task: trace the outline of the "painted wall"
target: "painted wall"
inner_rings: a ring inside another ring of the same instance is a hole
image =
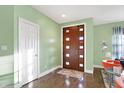
[[[40,31],[39,35],[40,39],[40,73],[41,73],[52,68],[57,66],[60,65],[61,58],[60,54],[61,56],[61,49],[60,49],[61,44],[60,40],[61,42],[61,35],[60,28],[59,24],[58,24],[54,21],[49,18],[43,14],[34,9],[30,6],[15,6],[14,9],[14,37],[15,37],[14,41],[14,45],[15,49],[14,52],[15,56],[18,52],[18,47],[17,49],[18,45],[18,18],[21,17],[35,23],[40,25]],[[17,70],[18,66],[17,68],[17,64],[15,61],[15,66],[14,71],[17,72],[18,68]],[[16,83],[18,81],[16,77],[15,80]],[[16,72],[15,77],[19,74],[17,73]]]
[[[103,24],[94,26],[94,56],[95,62],[94,60],[94,65],[101,65],[101,62],[103,58],[101,48],[101,43],[102,41],[106,41],[108,44],[108,50],[107,51],[111,53],[112,53],[112,28],[115,26],[120,26],[124,27],[124,21],[120,22],[118,22],[106,24]]]
[[[13,72],[14,66],[13,68],[14,59],[13,55],[14,47],[14,37],[13,39],[14,33],[13,29],[14,27],[14,10],[13,6],[9,6],[1,5],[0,8],[0,87],[4,87],[5,85],[13,83]],[[1,46],[6,46],[7,48],[7,50],[3,50],[2,51]]]
[[[13,63],[14,61],[14,57],[18,52],[18,18],[21,17],[28,20],[40,25],[40,71],[41,73],[54,67],[60,65],[61,57],[61,37],[60,39],[61,35],[60,29],[63,25],[64,26],[75,24],[85,23],[86,25],[86,70],[89,71],[93,70],[93,65],[100,65],[102,60],[101,49],[100,45],[103,40],[107,41],[109,45],[109,49],[107,49],[111,52],[112,51],[111,46],[112,27],[115,26],[123,26],[124,28],[124,22],[119,22],[108,24],[98,25],[93,27],[93,22],[92,18],[85,19],[77,21],[65,23],[60,25],[43,14],[34,9],[30,6],[0,6],[0,46],[3,45],[7,45],[7,49],[8,48],[6,51],[0,50],[0,84],[11,84],[13,81],[13,71],[15,71],[15,76],[19,75],[16,72],[18,71],[17,66],[17,62]],[[9,67],[3,67],[3,63],[4,65]],[[7,75],[2,75],[4,74],[9,74]],[[5,82],[3,80],[4,78]],[[14,68],[13,66],[14,64]]]
[[[93,41],[94,37],[93,22],[92,18],[87,18],[89,19],[85,19],[77,21],[65,23],[61,24],[61,27],[64,26],[78,24],[85,23],[86,25],[86,69],[87,71],[86,72],[92,71],[93,70],[94,56],[94,39]]]

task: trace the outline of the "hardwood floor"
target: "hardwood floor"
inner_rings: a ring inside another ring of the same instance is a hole
[[[83,79],[79,79],[65,76],[63,75],[57,74],[57,71],[61,70],[59,69],[58,69],[44,76],[29,83],[23,86],[22,88],[103,88],[105,87],[103,81],[101,73],[101,69],[97,68],[94,68],[94,74],[92,75],[93,74],[84,73],[84,75]]]

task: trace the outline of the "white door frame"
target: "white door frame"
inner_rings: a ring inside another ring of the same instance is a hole
[[[85,32],[84,37],[84,50],[85,48],[84,53],[84,73],[86,70],[86,23],[78,23],[80,24],[76,24],[66,25],[61,27],[61,66],[63,69],[63,28],[68,27],[80,25],[84,25],[84,34]]]
[[[37,66],[38,64],[37,73],[38,71],[37,76],[37,78],[39,78],[40,72],[40,51],[39,44],[40,46],[39,41],[39,34],[40,26],[39,25],[32,22],[23,18],[19,17],[18,24],[18,42],[17,40],[18,44],[18,48],[17,46],[18,52],[18,54],[14,57],[18,57],[17,58],[16,62],[17,60],[18,62],[17,61],[18,65],[17,68],[18,66],[18,83],[19,83],[19,61],[18,61],[19,59],[19,32],[21,28],[20,25],[20,20],[22,20],[33,25],[37,26],[38,28],[38,38],[37,36],[38,40],[38,54],[37,58],[38,56],[38,61]],[[17,88],[19,85],[19,87],[23,86],[20,84],[17,84]]]

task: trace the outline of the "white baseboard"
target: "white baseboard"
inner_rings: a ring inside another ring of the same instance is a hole
[[[62,68],[60,64],[59,66],[57,66],[44,72],[39,74],[38,77],[39,78],[50,73],[51,72],[59,68]]]
[[[51,72],[59,68],[61,68],[60,64],[59,66],[57,66],[51,69],[39,74],[38,77],[39,78],[45,75],[46,75]],[[15,83],[14,88],[18,88],[22,87],[21,84],[16,84]]]
[[[93,70],[86,70],[85,73],[88,73],[93,74]]]
[[[63,64],[62,66],[61,64],[59,68],[63,68]]]
[[[14,88],[21,88],[23,86],[20,84],[14,84]]]
[[[99,68],[103,68],[103,66],[101,65],[94,65],[94,67]]]

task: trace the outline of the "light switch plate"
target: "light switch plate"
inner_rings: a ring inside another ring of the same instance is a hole
[[[2,51],[6,51],[7,50],[7,46],[5,45],[1,45],[1,49]]]

